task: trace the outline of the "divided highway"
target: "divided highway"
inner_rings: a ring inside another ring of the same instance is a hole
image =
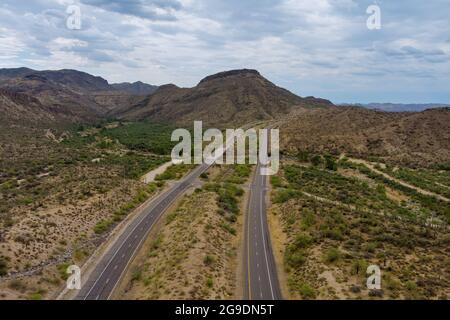
[[[197,167],[181,180],[179,181],[167,191],[155,198],[147,207],[142,210],[141,214],[130,223],[103,257],[82,287],[80,291],[75,298],[79,300],[105,300],[110,298],[128,265],[141,244],[146,238],[152,227],[158,219],[177,197],[181,195],[201,174],[210,167],[206,164],[202,164]]]
[[[244,254],[245,262],[245,282],[244,291],[245,299],[254,300],[275,300],[282,299],[281,291],[279,285],[274,257],[272,251],[267,221],[265,197],[266,193],[267,176],[263,176],[260,172],[261,166],[257,165],[253,180],[251,186],[245,229],[245,250]]]
[[[205,163],[198,166],[185,177],[176,183],[167,191],[158,196],[144,208],[138,216],[130,223],[102,257],[97,265],[83,284],[81,289],[74,298],[78,300],[106,300],[110,298],[135,254],[147,237],[153,226],[174,201],[204,172],[211,166]],[[258,163],[252,183],[249,197],[248,210],[245,225],[244,251],[245,278],[244,295],[246,299],[263,300],[269,300],[282,299],[270,239],[267,222],[265,197],[266,193],[267,176],[262,176],[260,172],[261,167]],[[230,140],[221,152],[223,152],[234,143]]]

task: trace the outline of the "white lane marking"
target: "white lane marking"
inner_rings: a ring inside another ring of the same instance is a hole
[[[108,284],[110,280],[110,278],[108,278],[105,283]]]
[[[272,282],[270,275],[270,271],[269,268],[267,255],[266,242],[264,232],[263,220],[262,215],[263,217],[263,212],[262,212],[264,192],[262,192],[262,194],[260,198],[260,215],[261,227],[261,231],[265,256],[267,272],[270,286],[272,298],[272,300],[275,300],[273,291]],[[263,179],[263,183],[264,185],[264,181]]]
[[[122,243],[119,248],[115,251],[113,255],[105,267],[88,292],[84,300],[88,300],[87,299],[89,295],[95,287],[96,285],[116,256],[125,244],[128,239],[130,238],[133,233],[138,227],[148,216],[144,215],[136,224],[126,238]],[[175,190],[176,190],[176,188],[172,188],[166,195],[166,196],[156,201],[155,203],[150,210],[153,210]],[[131,243],[130,246],[131,248]]]
[[[115,265],[114,268],[115,271],[118,267],[118,265]]]
[[[196,174],[198,176],[202,173],[206,171],[210,166],[209,165],[205,167],[200,166],[189,173],[180,183],[183,181],[186,182],[192,176]],[[180,185],[179,185],[174,189],[171,191],[176,191],[179,189],[180,194],[172,199],[169,203],[172,203],[181,195],[185,192],[186,188],[188,188],[191,184],[192,183],[188,183],[180,188],[181,183]],[[153,221],[151,224],[150,229],[146,231],[146,233],[144,237],[140,240],[138,245],[133,252],[132,257],[134,256],[137,250],[141,245],[142,243],[146,238],[156,221]],[[107,298],[108,301],[115,290],[115,289],[118,284],[118,282],[116,282],[108,297]],[[131,262],[131,260],[128,260],[127,264],[126,264],[125,268],[126,270]],[[123,271],[122,271],[118,280],[120,280],[123,274]],[[159,218],[162,214],[167,208],[166,209],[161,212],[160,211]]]

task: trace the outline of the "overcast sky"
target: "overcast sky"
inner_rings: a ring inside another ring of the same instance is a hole
[[[14,67],[25,66],[37,69],[76,69],[102,76],[110,82],[135,81],[139,80],[153,84],[175,83],[180,86],[195,86],[204,76],[221,71],[239,68],[252,68],[258,70],[271,81],[302,96],[311,95],[330,99],[334,102],[435,102],[450,103],[450,0],[380,0],[376,1],[356,0],[174,0],[77,0],[0,0],[0,67]],[[381,8],[381,30],[369,30],[366,25],[368,6],[375,3]],[[72,30],[67,27],[67,6],[77,4],[81,10],[81,30]]]

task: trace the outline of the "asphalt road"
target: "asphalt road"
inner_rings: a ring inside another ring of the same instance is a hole
[[[256,171],[251,185],[248,208],[245,229],[245,247],[244,258],[246,259],[245,268],[245,286],[244,295],[246,299],[253,300],[275,300],[282,299],[281,291],[279,285],[274,257],[272,251],[267,221],[265,197],[266,193],[267,177],[260,174],[261,165],[257,165]]]
[[[179,181],[167,191],[160,195],[151,202],[126,228],[103,257],[82,287],[75,299],[82,300],[105,300],[110,298],[122,275],[131,261],[134,255],[142,243],[146,238],[152,227],[158,219],[177,197],[181,195],[192,183],[202,173],[210,167],[206,164],[201,164],[193,170],[185,177]]]

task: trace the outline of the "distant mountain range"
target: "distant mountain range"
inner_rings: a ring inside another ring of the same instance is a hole
[[[127,82],[123,83],[119,83],[110,85],[114,88],[114,89],[136,95],[148,95],[156,91],[158,87],[158,86],[147,84],[140,81],[136,81],[138,82],[130,83]]]
[[[181,88],[171,84],[158,87],[139,82],[133,83],[110,84],[105,79],[74,70],[38,71],[25,68],[12,69],[0,69],[0,123],[25,126],[29,125],[50,127],[67,123],[93,123],[107,119],[120,119],[134,121],[145,120],[175,124],[181,126],[191,126],[194,120],[202,120],[206,126],[222,128],[234,128],[242,125],[274,120],[279,126],[282,151],[286,153],[304,151],[354,154],[361,157],[370,155],[379,156],[396,162],[419,163],[447,162],[450,157],[450,108],[434,108],[440,105],[429,104],[423,105],[371,104],[360,106],[336,106],[327,100],[313,97],[301,97],[277,86],[262,76],[258,71],[246,69],[226,71],[205,77],[193,88]],[[385,112],[379,110],[400,111],[415,111],[430,108],[434,109],[418,112]]]
[[[0,69],[0,102],[0,108],[3,112],[2,117],[3,122],[17,121],[38,124],[42,122],[94,122],[103,118],[107,112],[120,106],[133,104],[143,97],[154,91],[158,87],[140,82],[132,83],[109,84],[107,80],[87,73],[74,70],[37,71],[27,68],[16,68],[12,69]]]
[[[439,104],[435,103],[421,104],[409,104],[387,103],[370,103],[366,104],[341,104],[339,105],[355,106],[359,106],[371,109],[375,109],[380,110],[392,112],[418,112],[423,111],[427,109],[447,107],[450,107],[450,104]]]
[[[241,125],[258,121],[276,119],[288,114],[300,106],[311,107],[328,107],[333,105],[330,101],[311,97],[303,98],[275,85],[266,79],[257,70],[242,69],[223,72],[209,76],[200,81],[197,86],[190,88],[180,88],[173,84],[161,86],[152,94],[134,105],[111,110],[109,115],[128,120],[148,120],[168,122],[191,126],[194,120],[202,120],[205,124],[217,127],[223,127],[227,125]]]

